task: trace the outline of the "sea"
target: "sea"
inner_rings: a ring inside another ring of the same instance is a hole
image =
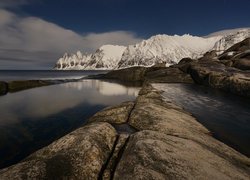
[[[0,81],[5,81],[24,80],[37,80],[39,79],[44,80],[63,79],[78,79],[88,76],[86,75],[91,75],[100,74],[108,72],[109,71],[95,70],[80,71],[74,70],[76,71],[69,70],[65,71],[51,70],[0,70]]]

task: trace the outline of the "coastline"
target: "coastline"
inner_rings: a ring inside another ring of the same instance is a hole
[[[248,179],[250,175],[249,171],[250,159],[234,150],[211,136],[209,131],[203,126],[189,113],[185,111],[171,102],[165,102],[162,97],[160,92],[149,84],[145,83],[138,96],[134,102],[123,103],[114,107],[107,108],[97,113],[89,119],[88,124],[72,132],[49,145],[34,153],[20,163],[1,170],[0,175],[3,179],[16,178],[34,178],[38,179],[49,178],[69,178],[84,179],[88,178],[97,179],[128,179],[133,178],[138,179],[142,178],[149,179],[154,177],[158,179],[171,178],[179,179],[186,178],[199,179],[203,177],[215,179]],[[132,127],[134,131],[125,131],[119,132],[115,129],[121,125]]]
[[[48,178],[89,179],[168,179],[250,179],[250,159],[227,145],[211,136],[211,132],[201,124],[191,114],[172,102],[164,100],[160,91],[153,87],[151,83],[181,83],[196,84],[218,89],[244,97],[250,98],[250,71],[233,67],[232,63],[240,61],[234,57],[225,60],[223,56],[217,57],[215,53],[211,52],[196,60],[184,58],[178,64],[170,67],[155,66],[151,67],[133,67],[109,72],[105,74],[88,76],[82,79],[95,79],[137,83],[143,83],[143,86],[136,100],[132,102],[125,102],[119,105],[106,108],[92,116],[87,124],[68,134],[36,152],[17,164],[0,170],[0,176],[4,179],[44,179]],[[46,85],[50,85],[49,81],[26,81],[22,82],[15,82],[10,92]],[[65,81],[51,81],[51,84],[69,82]],[[4,93],[6,85],[3,81],[1,85]],[[250,55],[244,52],[244,57]],[[10,84],[7,84],[7,90],[9,90]]]

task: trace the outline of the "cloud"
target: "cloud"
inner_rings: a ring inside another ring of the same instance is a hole
[[[55,24],[36,17],[21,17],[9,11],[0,8],[0,60],[0,69],[12,66],[13,62],[8,65],[8,60],[15,59],[15,61],[20,60],[18,68],[38,68],[44,67],[51,68],[59,57],[65,52],[73,53],[79,50],[86,52],[93,52],[102,45],[106,44],[127,45],[134,44],[142,40],[133,33],[125,31],[118,31],[99,33],[90,33],[82,35],[68,29],[66,29]],[[24,59],[26,60],[23,67],[21,67]],[[26,1],[19,1],[25,4]],[[27,63],[28,59],[31,62]],[[27,64],[31,64],[28,67]]]
[[[1,0],[0,2],[0,6],[1,8],[12,7],[16,7],[21,5],[28,4],[28,2],[31,0]]]

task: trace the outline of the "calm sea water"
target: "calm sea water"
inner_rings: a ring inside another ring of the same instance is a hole
[[[27,156],[31,153],[47,145],[73,130],[85,124],[87,119],[100,110],[108,106],[118,104],[122,102],[135,99],[140,88],[135,86],[123,85],[113,82],[108,82],[97,80],[83,80],[81,81],[36,88],[8,94],[0,97],[0,168],[6,167],[19,161]],[[194,85],[178,84],[154,84],[157,88],[165,91],[164,97],[184,107],[188,111],[194,114],[200,122],[210,130],[216,138],[245,154],[250,157],[250,100],[218,91]],[[103,71],[19,71],[0,71],[0,80],[49,79],[63,79],[68,78],[78,79],[87,75],[103,73]]]
[[[84,77],[85,77],[88,75],[92,75],[99,74],[107,72],[108,71],[66,71],[46,70],[0,70],[0,81],[4,81],[21,80],[33,80],[44,79],[42,80],[51,79],[78,79]]]
[[[237,96],[230,93],[225,93],[214,89],[210,89],[206,87],[194,85],[180,84],[155,84],[154,86],[159,89],[164,91],[163,96],[168,99],[183,107],[188,111],[192,113],[198,120],[201,123],[211,131],[215,137],[225,143],[244,154],[250,157],[250,99]]]
[[[19,161],[31,153],[42,147],[47,145],[53,141],[84,124],[88,118],[98,111],[110,105],[116,105],[122,102],[136,99],[139,89],[139,87],[130,87],[115,83],[96,80],[83,80],[79,82],[73,82],[37,88],[22,91],[15,93],[10,93],[0,97],[0,168],[8,166]]]

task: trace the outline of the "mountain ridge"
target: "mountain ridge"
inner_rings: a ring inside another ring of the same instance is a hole
[[[181,36],[177,35],[172,36],[164,34],[155,35],[134,45],[125,46],[113,45],[103,45],[93,53],[89,54],[83,53],[79,51],[75,54],[70,55],[66,53],[57,62],[54,68],[56,70],[106,70],[121,69],[136,66],[145,66],[147,67],[163,63],[167,66],[175,64],[179,62],[183,58],[189,57],[190,58],[198,58],[208,51],[215,50],[219,54],[224,53],[222,52],[235,44],[250,36],[250,29],[230,30],[225,31],[225,35],[223,35],[223,31],[219,32],[215,36],[203,37],[194,36],[187,34]]]

